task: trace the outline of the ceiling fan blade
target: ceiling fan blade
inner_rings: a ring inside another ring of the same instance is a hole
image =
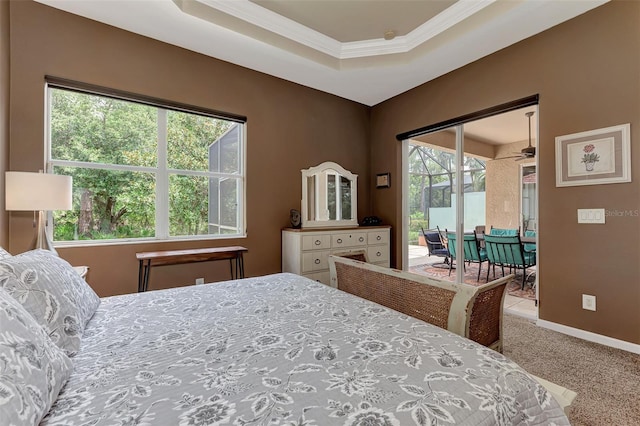
[[[536,158],[534,154],[520,153],[518,155],[496,158],[493,160],[512,159],[516,159],[516,161],[517,161]]]
[[[511,159],[522,159],[527,158],[520,155],[516,155],[514,156],[510,156],[506,157],[496,158],[494,160]]]

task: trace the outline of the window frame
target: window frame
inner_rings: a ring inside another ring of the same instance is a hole
[[[102,245],[134,244],[154,242],[177,241],[210,240],[246,238],[247,234],[246,227],[246,170],[247,134],[246,117],[164,100],[156,98],[54,77],[46,76],[44,89],[45,107],[45,161],[47,173],[53,173],[54,167],[72,167],[118,171],[151,173],[156,177],[155,206],[155,237],[137,237],[105,239],[62,241],[54,241],[54,245],[64,247]],[[157,128],[158,142],[156,154],[157,161],[155,167],[98,163],[67,160],[54,160],[52,156],[51,123],[51,89],[59,89],[135,103],[157,108],[158,117]],[[170,236],[169,199],[170,179],[171,175],[229,178],[237,180],[237,209],[236,214],[239,232],[232,234],[209,234]],[[207,171],[172,169],[167,163],[168,147],[167,142],[167,116],[169,111],[174,111],[234,122],[240,126],[238,168],[238,174]],[[53,224],[53,212],[47,212],[48,223]],[[47,231],[53,239],[53,226],[47,225]]]

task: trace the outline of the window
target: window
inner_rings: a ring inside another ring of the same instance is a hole
[[[244,235],[244,122],[211,114],[144,101],[62,87],[51,84],[47,88],[49,133],[48,144],[49,168],[53,173],[73,176],[74,198],[73,211],[54,212],[54,241],[194,238]]]

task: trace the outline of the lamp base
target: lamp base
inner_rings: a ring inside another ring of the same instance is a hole
[[[38,213],[37,228],[36,235],[32,244],[32,249],[43,249],[52,251],[55,255],[59,255],[58,254],[47,234],[46,229],[46,222],[45,215],[44,211],[39,211]]]

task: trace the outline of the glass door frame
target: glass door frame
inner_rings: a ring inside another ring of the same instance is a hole
[[[529,167],[534,166],[536,171],[536,183],[534,192],[535,202],[535,206],[534,208],[536,220],[536,247],[537,247],[539,239],[538,240],[539,220],[539,185],[537,180],[538,168],[539,145],[536,140],[536,149],[537,153],[533,162],[526,162],[520,165],[519,169],[520,171],[519,175],[520,201],[520,215],[522,218],[523,207],[522,203],[523,199],[523,171],[524,167]],[[538,272],[539,266],[539,259],[538,250],[536,249],[536,269],[534,286],[536,295],[535,304],[538,308],[539,294],[539,276]],[[538,135],[539,127],[536,130],[536,135]],[[523,223],[523,236],[525,231]],[[538,120],[536,120],[536,126],[538,126]]]
[[[492,107],[483,110],[396,135],[396,139],[402,143],[401,151],[402,159],[401,163],[402,169],[402,210],[401,225],[402,269],[408,272],[409,266],[408,244],[409,238],[409,158],[408,158],[410,139],[414,137],[447,129],[456,129],[456,177],[463,176],[464,169],[463,165],[464,159],[464,124],[492,116],[530,106],[536,106],[536,113],[539,113],[539,94]],[[464,236],[464,192],[464,178],[456,178],[456,236]],[[464,282],[464,268],[456,268],[456,282]],[[463,244],[457,244],[456,251],[456,259],[464,259],[463,250]],[[536,147],[537,153],[535,162],[537,171],[538,167],[539,144],[537,140]],[[536,274],[536,298],[539,290],[538,281],[538,274]],[[539,118],[536,122],[537,129],[536,135],[539,135]],[[458,241],[462,241],[461,237],[457,237]],[[538,186],[536,186],[536,197],[538,190]],[[538,266],[538,259],[535,260]]]
[[[455,129],[456,147],[455,166],[455,170],[454,174],[456,206],[455,230],[456,236],[464,235],[464,131],[463,124],[459,124],[448,129]],[[409,226],[409,197],[407,197],[409,190],[409,152],[410,138],[402,140],[402,201],[402,246],[403,270],[407,271],[409,267],[408,256]],[[455,258],[458,259],[464,259],[464,244],[457,244]],[[464,268],[456,268],[456,282],[464,282]],[[458,236],[457,241],[463,241]],[[462,179],[457,177],[462,175]]]

